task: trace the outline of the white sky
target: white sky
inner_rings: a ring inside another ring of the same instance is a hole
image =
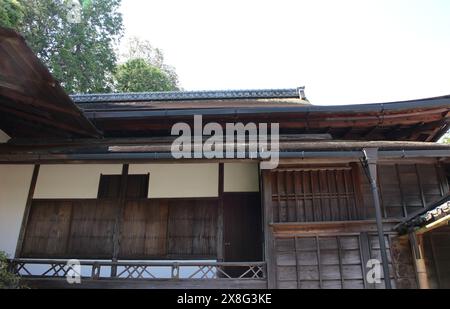
[[[126,37],[135,36],[145,39],[164,51],[166,62],[176,68],[182,87],[186,90],[201,90],[261,88],[290,88],[306,85],[306,95],[312,104],[325,105],[382,102],[429,97],[450,94],[450,1],[446,0],[372,0],[339,1],[311,0],[284,1],[216,0],[122,0],[122,8]]]

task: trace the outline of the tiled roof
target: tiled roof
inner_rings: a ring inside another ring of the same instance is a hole
[[[304,94],[304,87],[298,87],[300,88],[286,89],[273,89],[251,90],[231,90],[209,91],[182,91],[160,92],[126,93],[91,94],[72,95],[71,98],[76,103],[90,103],[113,102],[131,102],[154,101],[171,101],[194,100],[211,100],[234,99],[277,99],[292,98],[305,99]]]

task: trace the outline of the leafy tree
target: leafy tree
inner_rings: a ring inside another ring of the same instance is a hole
[[[122,57],[121,65],[117,66],[118,58],[115,52],[115,48],[123,32],[122,17],[118,10],[122,0],[0,0],[0,24],[12,27],[22,33],[32,49],[50,70],[53,75],[62,85],[68,93],[86,93],[120,91],[165,91],[178,89],[178,77],[173,67],[165,64],[162,51],[152,46],[149,42],[133,38],[129,40],[127,52]]]
[[[154,76],[158,71],[158,79],[146,87],[136,78],[132,79],[138,84],[135,88],[141,91],[154,91],[179,90],[179,80],[174,68],[164,63],[164,56],[161,50],[153,47],[149,41],[140,39],[136,37],[133,37],[128,39],[126,51],[121,56],[121,61],[129,63],[128,68],[130,70],[132,66],[135,71],[139,67],[139,72],[143,73],[142,69],[146,68],[145,70],[150,71],[148,67],[152,67],[157,70],[151,70]],[[122,76],[121,77],[121,81],[118,80],[119,74],[116,74],[118,84],[117,86],[117,90],[130,88],[131,82],[130,80],[124,80]],[[121,75],[123,75],[125,67],[124,65],[120,65],[117,70],[121,72]],[[144,66],[142,61],[129,62],[132,60],[137,60],[137,59],[145,61],[149,66]],[[147,82],[151,76],[144,75]]]
[[[77,0],[19,0],[25,9],[23,20],[18,29],[23,34],[31,48],[50,69],[55,78],[59,80],[67,92],[74,93],[108,92],[112,90],[113,74],[117,61],[114,49],[123,32],[122,17],[118,11],[121,0],[85,0],[81,2]]]
[[[165,72],[149,63],[145,59],[139,58],[135,59],[132,59],[123,64],[118,66],[115,76],[117,82],[116,89],[121,92],[134,92],[157,91],[169,91],[177,89],[170,78]]]
[[[17,28],[21,22],[24,14],[24,8],[21,3],[17,0],[0,0],[0,26],[10,28]]]

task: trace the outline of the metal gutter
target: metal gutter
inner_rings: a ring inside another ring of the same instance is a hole
[[[40,155],[36,154],[12,155],[0,155],[0,163],[23,162],[60,161],[76,161],[109,160],[175,160],[170,152],[150,152],[128,153],[111,153],[67,154],[44,154]],[[296,158],[300,159],[311,158],[342,158],[357,159],[364,158],[363,150],[358,151],[303,151],[279,152],[279,158]],[[450,157],[450,150],[402,150],[400,151],[379,151],[379,158],[418,158],[422,157],[433,158],[446,158]],[[238,155],[244,156],[244,159],[264,160],[257,154],[253,154],[251,158],[248,153],[236,153],[233,159],[240,159]],[[189,160],[197,160],[195,159],[186,159]]]

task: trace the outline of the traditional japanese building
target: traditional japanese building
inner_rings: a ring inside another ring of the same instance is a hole
[[[450,170],[450,145],[436,143],[450,127],[450,96],[400,102],[335,106],[316,106],[309,103],[302,88],[291,89],[153,93],[68,95],[15,32],[0,28],[0,249],[10,255],[12,268],[30,287],[89,288],[102,287],[185,288],[450,288],[450,237],[448,209]],[[278,140],[279,165],[271,169],[261,168],[269,159],[254,149],[258,141],[245,134],[215,145],[213,150],[234,148],[233,156],[211,157],[203,150],[207,137],[198,135],[193,121],[201,116],[202,123],[226,128],[226,124],[241,124],[246,129],[268,123],[272,139]],[[192,157],[175,158],[173,126],[181,123],[192,129]],[[81,262],[81,283],[69,284],[67,262],[74,259]],[[278,133],[270,124],[278,124]]]

